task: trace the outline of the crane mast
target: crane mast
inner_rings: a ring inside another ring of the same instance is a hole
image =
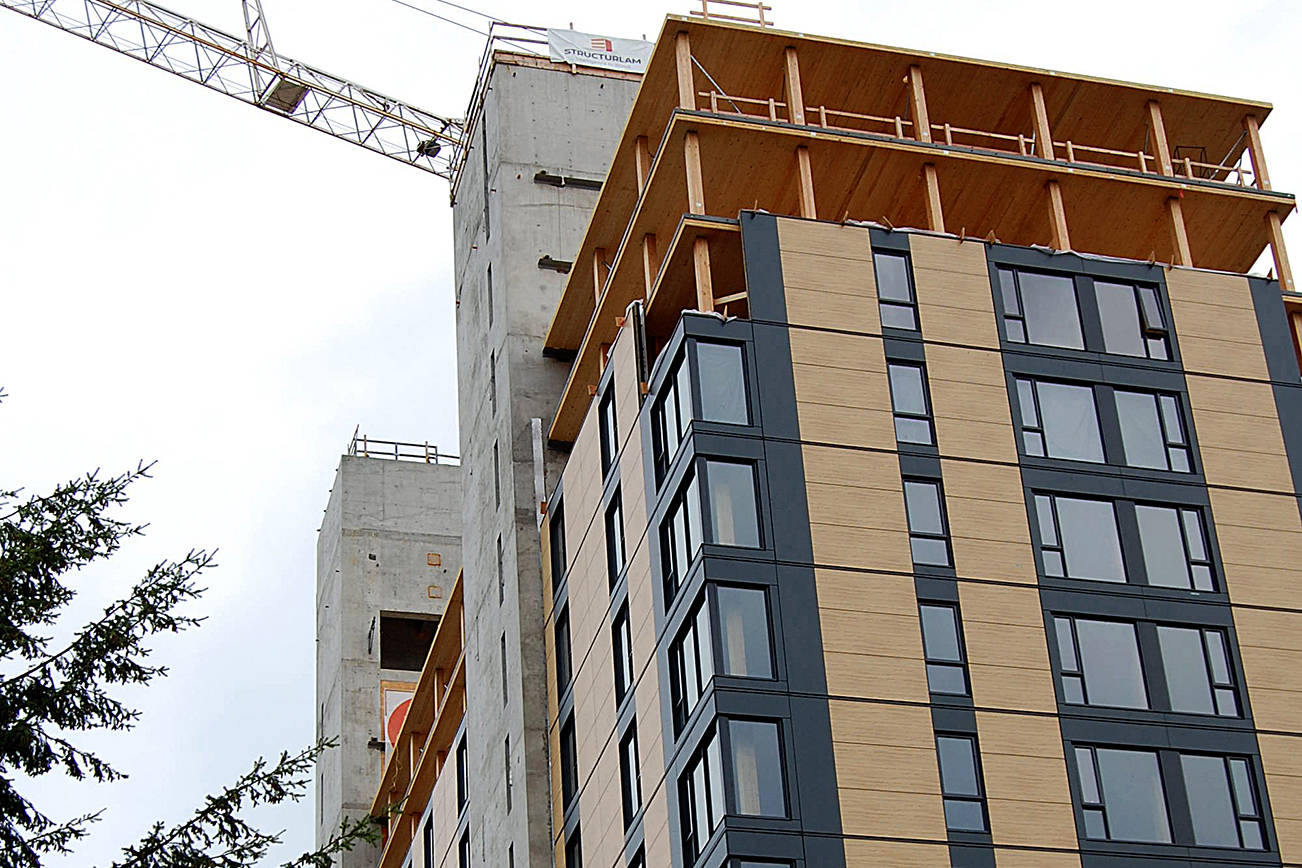
[[[245,40],[143,0],[0,0],[0,6],[17,12],[288,119],[450,180],[463,139],[463,121],[441,117],[295,60],[280,56],[274,51],[260,0],[243,0],[246,34]]]

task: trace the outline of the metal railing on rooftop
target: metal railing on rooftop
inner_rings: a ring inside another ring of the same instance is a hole
[[[347,454],[351,456],[401,461],[422,462],[430,464],[460,465],[460,459],[458,455],[441,452],[437,444],[385,440],[372,438],[355,430],[348,447]]]

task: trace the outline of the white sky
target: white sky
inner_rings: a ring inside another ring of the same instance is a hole
[[[457,446],[450,209],[442,180],[295,125],[7,11],[0,11],[0,80],[8,81],[0,164],[0,378],[10,397],[0,407],[0,483],[37,490],[94,467],[117,472],[142,459],[157,459],[156,479],[138,485],[129,515],[152,525],[149,535],[79,581],[86,614],[123,591],[152,562],[199,546],[222,549],[200,610],[211,617],[200,630],[156,643],[172,676],[128,697],[144,714],[134,733],[85,738],[132,777],[108,788],[45,779],[31,791],[56,818],[108,806],[109,812],[69,865],[105,863],[156,819],[177,820],[260,755],[305,745],[313,738],[315,536],[337,461],[356,423],[374,437],[435,442],[452,452]],[[777,3],[773,16],[783,28],[1272,101],[1277,109],[1262,131],[1276,190],[1302,188],[1302,79],[1294,65],[1302,27],[1302,3],[1263,0],[1150,7],[1109,0],[1078,6],[1037,2],[933,2],[920,7],[904,1]],[[483,39],[384,0],[264,0],[278,51],[451,117],[464,111]],[[688,0],[673,5],[469,0],[510,21],[654,39],[664,13],[688,11]],[[170,0],[177,11],[236,33],[242,25],[238,0]],[[311,845],[311,798],[270,818],[288,831],[284,859]],[[1302,217],[1293,217],[1285,232],[1302,267]],[[480,26],[481,21],[425,0],[412,1]]]

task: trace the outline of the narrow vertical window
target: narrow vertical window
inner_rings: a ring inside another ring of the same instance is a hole
[[[625,566],[626,557],[621,494],[617,490],[605,514],[605,524],[607,551],[607,560],[609,585],[612,590]]]
[[[1035,502],[1040,534],[1040,545],[1044,571],[1047,576],[1124,583],[1126,578],[1114,505],[1110,501],[1075,498],[1053,495],[1035,495]]]
[[[583,864],[581,835],[579,827],[576,826],[571,833],[567,836],[565,850],[565,868],[582,868]]]
[[[873,252],[873,263],[879,301],[880,320],[884,327],[918,331],[917,306],[909,258],[906,254],[882,251]]]
[[[621,704],[634,683],[634,668],[628,607],[626,602],[616,615],[612,627],[612,640],[615,674],[615,700],[617,706]]]
[[[458,848],[458,862],[459,868],[470,868],[471,862],[471,854],[470,829],[467,827],[460,840]]]
[[[496,355],[490,351],[489,372],[490,372],[489,383],[489,391],[491,415],[496,416],[498,403],[497,394]]]
[[[557,691],[558,696],[563,696],[572,679],[572,668],[570,628],[568,613],[568,606],[557,615],[554,627]]]
[[[951,831],[982,832],[987,831],[986,808],[976,742],[972,736],[937,734],[936,741],[946,826]]]
[[[685,859],[688,865],[694,864],[717,825],[721,822],[725,813],[723,773],[718,734],[712,731],[707,737],[690,762],[679,781],[680,821]]]
[[[1135,509],[1138,525],[1143,559],[1149,585],[1207,591],[1214,591],[1213,569],[1201,511],[1197,509],[1151,505],[1137,505]]]
[[[513,784],[512,767],[511,744],[509,735],[505,737],[503,757],[504,763],[505,805],[507,814],[511,812],[513,803]]]
[[[696,475],[692,473],[676,498],[661,529],[662,551],[666,605],[671,604],[703,539],[699,488]]]
[[[714,656],[708,603],[703,600],[689,617],[684,628],[671,647],[671,685],[673,717],[676,732],[681,730],[694,710],[701,696],[714,674]]]
[[[921,365],[890,362],[887,366],[893,410],[895,434],[898,442],[925,445],[935,445],[931,412],[927,396],[925,371]]]
[[[1084,349],[1078,304],[1073,279],[1065,276],[1001,268],[998,273],[1004,312],[1005,337],[1010,342],[1076,349]]]
[[[494,322],[495,311],[494,310],[494,287],[491,263],[486,268],[486,296],[487,318],[487,325],[491,328]]]
[[[698,341],[695,345],[697,368],[697,378],[700,390],[702,421],[742,425],[750,424],[743,353],[739,346]]]
[[[1171,711],[1232,717],[1239,717],[1238,695],[1229,659],[1225,634],[1221,630],[1164,626],[1156,628]]]
[[[500,509],[501,505],[501,490],[499,444],[495,439],[493,446],[493,483],[494,491],[495,509]]]
[[[653,411],[654,456],[658,479],[663,476],[669,464],[678,452],[693,417],[690,366],[685,352],[678,361],[676,366],[665,378],[660,390],[658,401]]]
[[[433,818],[432,815],[426,819],[422,831],[422,860],[423,868],[434,868],[434,853]]]
[[[1092,387],[1032,380],[1020,378],[1016,380],[1023,448],[1027,455],[1093,462],[1104,462],[1104,450]]]
[[[464,812],[468,799],[468,765],[467,750],[464,735],[456,750],[456,785],[458,814]]]
[[[615,392],[615,381],[612,377],[602,397],[598,408],[602,479],[606,478],[615,461],[618,449],[618,428],[616,415]]]
[[[496,543],[497,561],[497,578],[499,597],[499,605],[503,604],[505,600],[505,584],[504,553],[502,537],[499,533]]]
[[[500,671],[501,679],[502,703],[504,707],[508,704],[509,695],[508,676],[507,643],[506,634],[504,631],[501,636],[500,646],[501,672]]]
[[[626,831],[632,823],[635,816],[641,808],[641,792],[637,734],[635,725],[630,727],[620,744],[620,763],[623,818],[623,827]]]
[[[1117,390],[1114,395],[1120,424],[1122,443],[1126,464],[1137,467],[1186,472],[1191,471],[1191,455],[1178,398],[1174,395]]]
[[[942,495],[939,483],[927,480],[905,480],[903,484],[912,555],[915,565],[950,566],[952,562],[950,554],[948,533],[942,507]]]
[[[557,502],[552,508],[549,529],[551,580],[553,595],[560,586],[565,574],[568,565],[565,541],[565,525],[563,503]]]
[[[563,810],[568,811],[578,791],[578,775],[575,730],[572,712],[561,727],[559,735],[562,794],[562,802]]]
[[[957,608],[950,604],[922,602],[919,606],[927,677],[930,693],[964,696],[969,694],[968,674]]]

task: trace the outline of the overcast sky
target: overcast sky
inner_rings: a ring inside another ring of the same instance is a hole
[[[109,806],[104,822],[66,865],[106,863],[154,819],[178,819],[257,756],[306,745],[313,738],[315,541],[335,467],[356,423],[373,437],[434,442],[451,452],[457,445],[450,209],[442,180],[283,120],[7,11],[0,11],[0,80],[7,81],[0,156],[0,382],[10,395],[0,407],[0,486],[25,485],[35,492],[96,466],[112,473],[157,458],[155,478],[136,487],[129,517],[152,524],[149,535],[81,578],[79,608],[88,614],[121,592],[152,562],[197,547],[220,547],[220,567],[208,574],[202,629],[156,643],[172,676],[127,698],[144,712],[134,733],[84,738],[132,777],[106,788],[46,779],[32,791],[56,818]],[[782,28],[1272,101],[1277,108],[1262,132],[1276,189],[1302,188],[1302,79],[1296,67],[1302,4],[1287,1],[1185,2],[1161,8],[1104,0],[1086,7],[1038,2],[932,2],[921,15],[913,2],[778,2],[772,16]],[[384,0],[264,0],[278,51],[448,116],[464,112],[483,38]],[[687,0],[671,5],[467,0],[509,21],[655,39],[664,13],[688,11]],[[238,0],[169,0],[175,10],[235,33],[243,26]],[[312,799],[271,819],[288,830],[284,859],[311,845]],[[1296,263],[1302,259],[1302,217],[1286,227]],[[482,28],[484,21],[426,0],[411,1]]]

